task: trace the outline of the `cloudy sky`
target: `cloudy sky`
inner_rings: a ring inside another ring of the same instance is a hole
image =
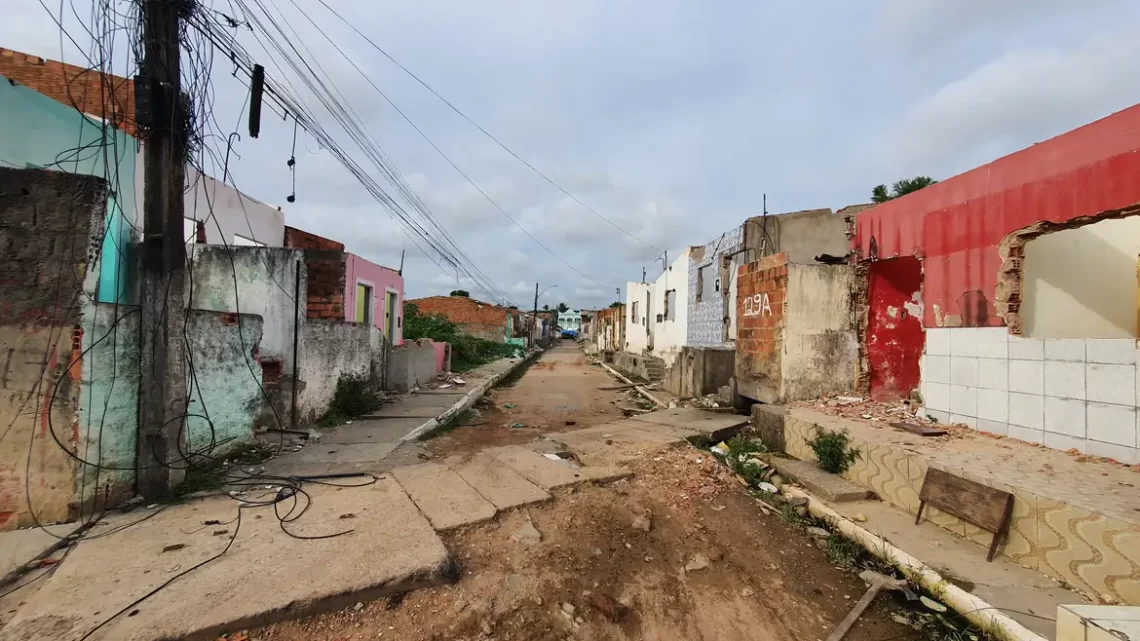
[[[612,222],[585,210],[496,145],[337,20],[316,0],[273,0],[274,11],[295,29],[306,60],[335,85],[441,223],[482,270],[524,308],[530,306],[536,281],[549,289],[541,303],[606,306],[626,281],[661,272],[660,253],[705,242],[760,211],[764,192],[771,213],[865,202],[873,185],[921,173],[941,179],[1140,102],[1140,3],[1129,0],[875,0],[840,2],[645,0],[581,0],[577,2],[325,0],[363,32],[535,167]],[[302,131],[297,140],[296,203],[287,204],[292,125],[267,117],[260,138],[239,141],[233,175],[240,189],[265,202],[284,205],[288,223],[344,242],[351,251],[392,267],[406,248],[405,278],[408,298],[456,289],[456,273],[438,268],[331,156]],[[63,47],[49,13],[33,0],[0,0],[6,19],[0,27],[0,46],[82,64],[74,50]],[[307,20],[313,19],[403,112],[519,224],[513,224],[421,138]],[[215,114],[220,122],[237,123],[245,95],[220,56],[216,65]],[[86,37],[75,15],[88,16],[89,6],[66,7],[64,23],[82,45]],[[330,117],[324,127],[348,149],[353,143]],[[255,56],[263,51],[252,33],[237,36]],[[229,2],[216,1],[214,8],[232,14]],[[479,291],[460,277],[458,286]]]

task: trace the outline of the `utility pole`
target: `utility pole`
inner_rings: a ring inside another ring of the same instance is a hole
[[[539,295],[539,283],[536,282],[534,302],[534,309],[532,317],[532,345],[533,347],[533,342],[537,340],[535,336],[538,325],[537,312],[537,307]]]
[[[187,132],[184,103],[180,85],[180,21],[191,0],[144,0],[142,7],[143,53],[139,120],[144,132],[144,171],[140,372],[139,433],[137,441],[137,491],[148,499],[166,496],[185,476],[180,441],[185,442],[183,427],[188,403],[184,327],[186,313],[185,286],[185,244],[182,236],[184,168]]]

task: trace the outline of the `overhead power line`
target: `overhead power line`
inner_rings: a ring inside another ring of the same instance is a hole
[[[332,46],[405,121],[453,168],[487,200],[490,204],[534,242],[576,274],[589,281],[604,287],[611,286],[593,278],[576,268],[556,253],[524,227],[501,206],[462,169],[400,108],[390,98],[341,48],[294,0],[289,0],[293,5],[308,21]]]
[[[482,126],[473,120],[446,98],[439,93],[413,72],[402,64],[323,0],[317,1],[380,53],[435,96],[457,114],[499,146],[509,154],[545,181],[576,203],[608,224],[643,245],[658,252],[662,250],[638,237],[600,213],[563,187],[522,157]]]

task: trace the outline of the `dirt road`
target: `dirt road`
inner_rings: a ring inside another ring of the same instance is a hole
[[[489,395],[490,402],[466,418],[458,428],[427,442],[428,451],[437,456],[477,451],[491,446],[524,443],[534,440],[539,434],[587,427],[622,418],[623,414],[614,402],[626,397],[622,392],[597,388],[619,384],[601,368],[593,365],[573,341],[562,341],[543,354],[523,375],[498,387]]]
[[[520,641],[587,639],[686,641],[698,640],[781,641],[824,639],[864,592],[865,585],[824,549],[827,544],[806,534],[794,517],[763,507],[743,490],[735,476],[703,450],[686,445],[649,453],[629,465],[635,476],[615,483],[555,492],[554,500],[503,514],[495,521],[449,533],[444,540],[458,563],[456,583],[250,632],[249,638],[267,641],[510,639]],[[484,425],[460,428],[432,443],[432,449],[442,456],[502,442],[533,439],[542,431],[566,429],[569,420],[582,427],[620,418],[621,412],[611,404],[615,393],[595,389],[613,382],[602,371],[587,364],[574,346],[559,346],[544,356],[516,385],[495,392],[495,409],[483,412]],[[889,596],[880,596],[845,639],[851,641],[923,638],[898,620],[900,603]],[[525,421],[526,429],[502,426]]]

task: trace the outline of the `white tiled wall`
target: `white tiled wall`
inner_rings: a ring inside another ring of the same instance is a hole
[[[922,360],[922,390],[927,412],[940,421],[965,423],[970,427],[1064,450],[1073,449],[1131,464],[1140,463],[1140,417],[1136,408],[1140,399],[1139,353],[1134,339],[1038,339],[1010,336],[1006,328],[927,328],[926,350]]]

